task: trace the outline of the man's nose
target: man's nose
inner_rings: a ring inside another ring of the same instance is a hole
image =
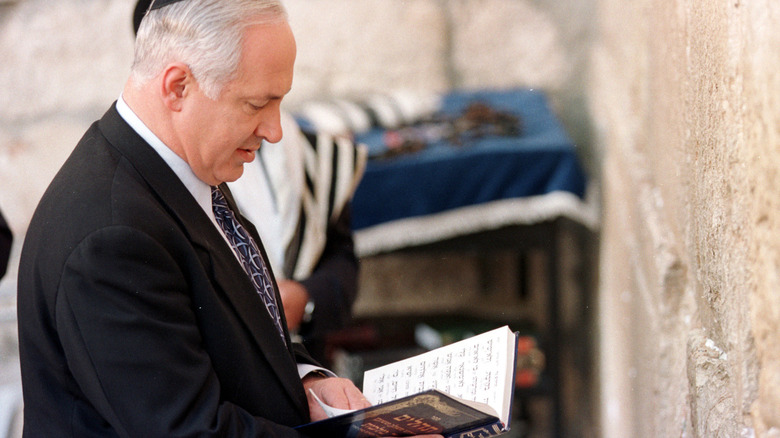
[[[255,135],[260,138],[264,139],[270,143],[278,143],[282,138],[283,134],[279,111],[269,117],[264,118],[258,125],[255,132]]]

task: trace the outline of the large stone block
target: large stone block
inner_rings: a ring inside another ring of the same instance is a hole
[[[554,18],[543,9],[522,1],[500,0],[455,0],[447,3],[448,14],[452,23],[452,66],[458,84],[467,87],[501,86],[505,87],[521,85],[551,90],[561,89],[571,73],[571,61],[563,44],[561,34],[562,23],[556,23]]]
[[[26,0],[5,8],[8,12],[0,27],[0,59],[3,59],[4,68],[0,70],[0,120],[6,123],[21,120],[39,119],[55,113],[80,112],[87,108],[98,106],[105,107],[118,96],[129,69],[132,52],[132,29],[130,17],[132,2],[118,0],[52,1],[42,0]]]
[[[449,85],[445,67],[446,45],[445,18],[437,0],[421,0],[410,2],[375,0],[291,0],[286,3],[298,45],[295,84],[289,100],[297,102],[313,97],[354,95],[360,93],[402,89],[425,90],[443,90]]]

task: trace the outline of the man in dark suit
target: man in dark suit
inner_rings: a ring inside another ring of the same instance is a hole
[[[300,345],[290,342],[276,286],[253,226],[240,216],[224,183],[239,178],[243,164],[252,160],[263,139],[273,142],[280,140],[279,105],[292,83],[295,43],[280,2],[272,0],[155,0],[139,31],[132,74],[116,104],[88,130],[44,194],[30,224],[21,256],[18,289],[19,338],[24,400],[24,435],[31,437],[154,437],[213,436],[226,437],[299,436],[292,427],[325,416],[311,394],[339,408],[362,408],[368,403],[349,380],[326,376]]]
[[[283,140],[276,144],[266,144],[257,153],[254,161],[245,165],[243,177],[228,184],[241,211],[256,226],[274,270],[289,329],[318,362],[328,364],[326,349],[328,335],[346,326],[350,320],[352,307],[357,295],[358,260],[355,255],[351,226],[350,200],[364,168],[367,152],[344,137],[337,140],[325,134],[303,133],[290,114],[282,114]],[[133,13],[133,28],[135,35],[152,0],[138,0]],[[322,166],[331,166],[330,173],[318,171]]]

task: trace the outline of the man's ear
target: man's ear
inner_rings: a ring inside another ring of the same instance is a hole
[[[164,103],[171,111],[180,111],[182,107],[183,101],[185,99],[194,83],[194,79],[190,69],[186,64],[178,63],[174,63],[167,66],[162,75],[161,90],[161,96]]]

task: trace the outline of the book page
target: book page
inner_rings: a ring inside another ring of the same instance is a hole
[[[515,335],[505,326],[398,362],[364,372],[363,392],[371,403],[378,404],[431,389],[436,389],[461,399],[474,401],[491,406],[506,425],[509,416],[516,352]]]

